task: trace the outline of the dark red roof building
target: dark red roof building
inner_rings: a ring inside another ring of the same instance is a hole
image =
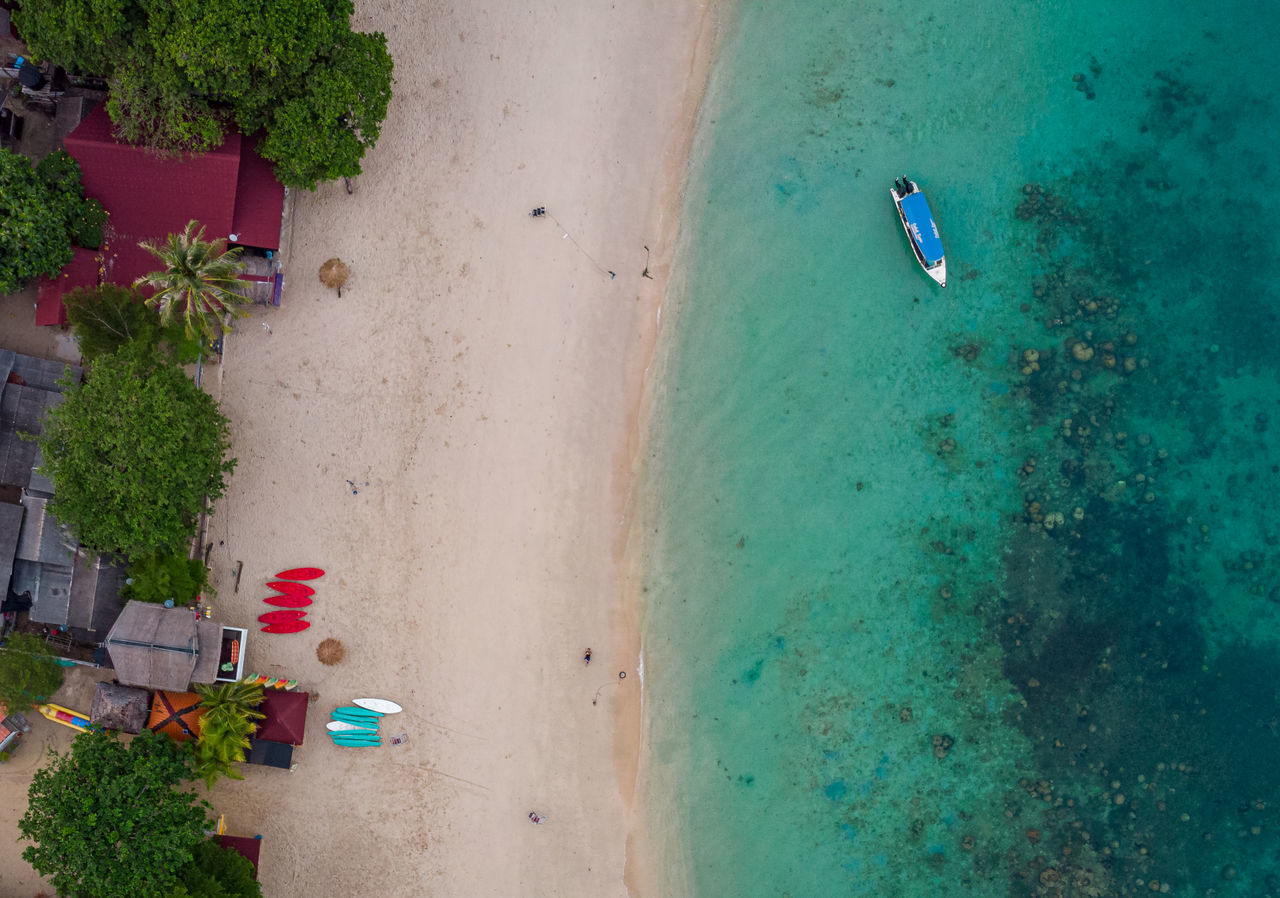
[[[164,241],[170,233],[180,233],[193,218],[205,227],[205,240],[224,238],[234,244],[271,251],[279,250],[285,189],[275,178],[270,164],[256,153],[256,140],[231,131],[222,145],[207,153],[168,156],[114,139],[105,107],[98,107],[64,139],[65,150],[80,163],[85,196],[99,200],[109,215],[103,248],[93,251],[76,248],[75,257],[57,277],[41,280],[38,290],[36,324],[65,324],[61,295],[74,287],[113,283],[125,286],[156,268],[155,258],[138,244],[143,241]]]

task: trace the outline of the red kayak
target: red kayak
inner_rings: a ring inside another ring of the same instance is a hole
[[[314,594],[315,590],[311,587],[302,583],[298,583],[283,581],[273,581],[267,583],[267,586],[285,594],[299,596],[310,596]]]
[[[267,624],[276,624],[299,620],[305,616],[307,612],[305,610],[293,609],[283,609],[268,612],[263,614],[258,617],[259,622]]]
[[[276,574],[276,578],[287,580],[309,580],[318,578],[323,576],[325,572],[321,568],[303,567],[285,570]]]
[[[298,632],[307,629],[310,625],[308,621],[302,620],[294,620],[270,624],[261,628],[263,632],[281,634]]]
[[[302,608],[312,604],[312,599],[305,596],[283,595],[267,597],[263,601],[267,604],[285,608]]]

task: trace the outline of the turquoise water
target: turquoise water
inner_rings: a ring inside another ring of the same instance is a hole
[[[647,471],[645,671],[650,756],[647,809],[667,895],[917,896],[1280,895],[1280,518],[1272,511],[1280,478],[1274,223],[1279,122],[1268,39],[1277,15],[1252,2],[1018,3],[913,4],[911,13],[851,3],[744,3],[731,15],[700,122],[682,224],[679,283],[667,313]],[[892,208],[888,187],[905,171],[920,182],[940,223],[951,275],[944,292],[915,265]]]

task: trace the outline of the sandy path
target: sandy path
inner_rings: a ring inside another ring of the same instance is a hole
[[[253,769],[245,782],[219,784],[212,797],[236,834],[264,834],[262,878],[266,895],[621,895],[635,754],[637,644],[626,619],[617,547],[623,543],[634,412],[675,231],[669,209],[682,169],[708,31],[704,8],[687,2],[422,5],[398,1],[358,3],[357,27],[386,31],[397,63],[396,92],[384,133],[351,197],[338,184],[299,198],[284,306],[243,323],[228,341],[219,394],[234,427],[239,467],[210,527],[219,619],[246,626],[262,610],[263,584],[275,570],[306,563],[325,567],[307,633],[254,636],[249,668],[296,677],[318,694],[295,773]],[[321,734],[329,708],[360,694],[392,697],[407,707],[387,728],[410,734],[407,746],[337,750]],[[340,300],[314,280],[319,264],[334,254],[349,262],[354,273]],[[343,639],[349,656],[338,668],[319,666],[313,648],[326,635]],[[550,817],[540,828],[525,818],[533,808]],[[238,594],[230,575],[240,560],[245,566]],[[578,660],[588,644],[596,651],[590,669]],[[654,280],[641,278],[649,245]],[[526,212],[540,204],[551,216],[532,220]],[[615,746],[615,717],[627,724]]]

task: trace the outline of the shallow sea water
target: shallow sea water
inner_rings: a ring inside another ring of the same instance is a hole
[[[1272,510],[1280,475],[1275,229],[1266,210],[1280,182],[1273,154],[1280,132],[1267,34],[1278,16],[1257,3],[1021,3],[975,4],[923,3],[909,13],[851,3],[742,3],[732,17],[702,115],[684,210],[676,296],[666,315],[647,471],[645,649],[649,826],[663,862],[662,895],[1280,896],[1280,517]],[[914,262],[888,197],[893,178],[907,172],[926,190],[948,251],[949,287],[936,289]]]

